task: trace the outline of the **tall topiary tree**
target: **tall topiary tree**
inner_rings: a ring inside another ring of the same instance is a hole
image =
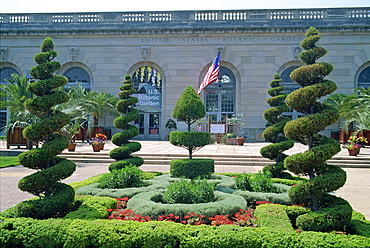
[[[131,76],[126,74],[124,83],[120,87],[121,92],[118,95],[121,100],[118,101],[116,106],[117,110],[123,114],[114,120],[114,126],[124,131],[117,133],[113,135],[112,139],[112,143],[119,147],[112,149],[109,156],[117,161],[110,164],[109,169],[110,171],[114,170],[121,169],[131,164],[138,166],[141,166],[144,162],[142,158],[130,155],[133,153],[140,150],[142,145],[138,142],[131,142],[128,140],[140,134],[137,127],[129,123],[136,120],[139,114],[139,111],[131,106],[138,102],[137,98],[131,96],[137,91],[133,88],[133,84],[131,81]]]
[[[273,144],[263,147],[260,151],[261,155],[266,158],[273,160],[275,160],[275,164],[268,165],[263,168],[263,172],[270,172],[273,177],[287,177],[291,174],[282,172],[285,170],[284,165],[284,159],[288,156],[282,152],[289,149],[294,146],[294,141],[285,137],[283,133],[284,127],[287,122],[291,119],[280,115],[288,110],[285,100],[287,94],[283,93],[284,86],[280,85],[281,80],[280,75],[276,73],[273,80],[270,83],[271,89],[268,90],[268,94],[273,97],[267,99],[266,101],[271,107],[264,112],[264,117],[268,122],[268,126],[262,134],[265,139]]]
[[[300,183],[292,187],[289,191],[289,196],[292,202],[296,204],[304,204],[311,207],[313,212],[297,217],[297,223],[298,227],[305,230],[317,230],[322,231],[342,229],[351,219],[352,209],[348,202],[343,199],[328,194],[328,192],[335,191],[344,185],[346,180],[346,172],[337,166],[326,164],[326,161],[336,154],[341,150],[339,142],[335,140],[317,133],[322,131],[328,126],[335,123],[339,117],[338,111],[329,105],[316,101],[318,99],[335,91],[337,87],[335,83],[324,78],[333,70],[333,66],[328,63],[315,61],[328,53],[325,49],[315,44],[322,37],[316,28],[312,27],[307,30],[305,39],[301,42],[301,46],[305,51],[299,54],[299,57],[306,65],[296,69],[290,75],[293,80],[302,87],[288,95],[286,99],[287,105],[293,109],[305,114],[305,116],[289,122],[285,126],[284,131],[287,137],[308,146],[307,152],[291,155],[285,159],[285,167],[294,173],[301,174],[309,176],[309,181]]]
[[[192,158],[193,151],[210,143],[210,133],[206,132],[191,132],[191,125],[199,119],[203,118],[206,114],[204,104],[192,86],[188,86],[182,93],[179,98],[172,113],[173,118],[176,118],[183,121],[188,125],[188,132],[174,131],[170,133],[170,143],[174,145],[183,147],[189,151],[189,160],[172,160],[170,170],[171,174],[176,177],[181,177],[183,176],[188,178],[203,177],[209,177],[214,171],[214,160],[208,159],[198,159],[196,160]]]
[[[65,77],[52,74],[61,67],[60,63],[52,60],[58,55],[54,48],[54,44],[51,38],[46,38],[43,42],[41,48],[41,53],[35,55],[34,60],[38,65],[31,69],[30,73],[36,80],[27,87],[27,90],[37,96],[25,102],[26,108],[33,114],[40,118],[41,120],[25,128],[23,133],[26,138],[34,142],[41,142],[43,146],[23,153],[19,155],[19,160],[22,165],[28,168],[38,170],[38,172],[25,177],[20,180],[18,186],[22,191],[26,191],[40,197],[37,199],[33,199],[19,203],[17,206],[17,211],[19,216],[43,219],[52,217],[58,214],[62,214],[70,211],[74,200],[74,189],[70,186],[60,182],[59,181],[72,175],[75,170],[76,166],[74,162],[56,156],[69,146],[69,141],[66,136],[56,132],[66,125],[70,122],[70,117],[66,114],[60,111],[51,109],[52,107],[68,101],[70,97],[64,92],[57,89],[63,86],[69,81]]]

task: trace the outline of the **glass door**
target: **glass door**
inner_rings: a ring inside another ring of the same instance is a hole
[[[159,132],[160,114],[158,113],[140,113],[137,119],[133,124],[139,128],[139,135],[135,138],[142,139],[160,139]]]

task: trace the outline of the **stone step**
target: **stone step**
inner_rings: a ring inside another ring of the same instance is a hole
[[[252,155],[248,154],[242,155],[229,154],[231,155],[223,154],[211,154],[206,156],[201,154],[193,154],[193,158],[207,158],[215,160],[215,165],[246,166],[264,166],[273,163],[272,161],[257,155]],[[65,152],[58,156],[67,158],[77,163],[111,163],[115,161],[109,157],[109,153],[105,152],[95,153],[81,153]],[[370,158],[366,157],[354,157],[344,156],[342,157],[338,156],[328,160],[328,163],[331,164],[343,167],[351,167],[362,168],[370,166]],[[169,165],[171,160],[178,159],[183,159],[188,157],[188,154],[138,154],[133,154],[144,158],[145,164],[152,165]]]

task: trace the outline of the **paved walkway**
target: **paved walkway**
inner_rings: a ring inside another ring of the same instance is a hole
[[[335,192],[336,195],[349,201],[354,209],[364,214],[369,221],[370,219],[370,209],[367,207],[370,202],[370,164],[368,168],[343,168],[347,173],[347,181],[345,186]],[[19,180],[23,177],[35,171],[19,166],[0,169],[0,211],[3,211],[19,202],[32,197],[30,194],[20,191],[17,186]],[[244,146],[237,146],[218,144],[209,145],[202,148],[195,153],[206,155],[217,154],[221,155],[236,154],[247,154],[259,156],[260,148],[269,144],[264,142],[257,142],[255,143],[245,143]],[[142,149],[136,155],[151,153],[156,154],[180,154],[189,153],[184,148],[172,146],[168,141],[139,141],[142,145]],[[76,172],[70,177],[63,181],[69,183],[83,180],[95,175],[108,172],[108,164],[89,163],[78,163]],[[261,170],[262,166],[226,166],[218,165],[215,172],[257,172]],[[169,172],[169,165],[149,165],[144,164],[141,168],[146,171],[156,171]],[[78,143],[76,153],[92,152],[92,148],[86,143]],[[300,144],[296,144],[293,148],[285,152],[289,155],[306,150],[306,147]],[[362,148],[359,156],[364,157],[370,157],[370,148]],[[105,146],[104,153],[115,147],[111,142],[107,142]],[[344,149],[335,156],[348,157],[348,151]],[[5,143],[0,141],[0,150],[6,150]],[[16,147],[11,147],[10,151],[25,151]]]

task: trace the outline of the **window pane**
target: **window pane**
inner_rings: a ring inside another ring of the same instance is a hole
[[[370,87],[370,67],[368,67],[364,69],[360,74],[358,80],[358,87],[362,87],[366,88],[366,89]]]
[[[216,90],[205,90],[206,104],[206,112],[218,112],[218,91]]]
[[[87,90],[91,89],[90,84],[90,77],[88,73],[83,69],[78,67],[74,67],[67,70],[63,75],[64,76],[68,78],[68,83],[65,87],[65,88],[69,88],[76,84],[80,82],[81,86]]]
[[[232,90],[221,90],[221,112],[228,112],[233,113],[234,111],[234,91]]]

